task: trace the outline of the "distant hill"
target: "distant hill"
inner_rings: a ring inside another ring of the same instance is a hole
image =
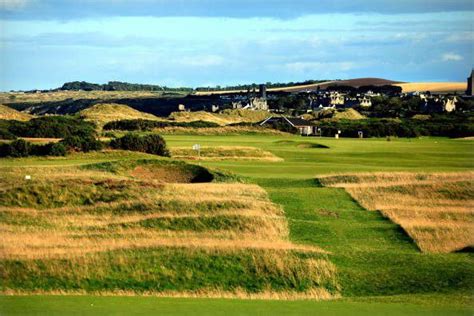
[[[413,83],[399,83],[394,85],[402,87],[402,91],[406,93],[419,91],[420,92],[430,91],[431,92],[444,93],[453,92],[464,93],[467,88],[467,82],[415,82]]]
[[[103,103],[94,105],[79,112],[79,115],[85,119],[94,122],[100,127],[111,121],[131,119],[139,119],[156,120],[160,119],[152,114],[141,112],[130,107],[125,105],[112,103]]]
[[[270,92],[274,91],[275,92],[279,91],[284,92],[294,92],[315,90],[319,88],[321,89],[325,89],[330,86],[338,85],[351,86],[357,88],[361,86],[370,86],[368,85],[378,86],[398,84],[402,82],[398,81],[395,81],[379,78],[355,78],[357,79],[339,80],[329,81],[318,83],[302,85],[288,86],[284,87],[272,88],[266,90]],[[233,92],[237,93],[246,92],[243,90],[227,90],[223,91],[200,91],[195,94],[199,95],[220,94],[233,93]]]
[[[10,120],[27,121],[33,118],[35,116],[25,113],[21,112],[4,105],[0,105],[0,119]]]
[[[341,80],[329,81],[322,83],[313,84],[309,85],[288,87],[282,88],[278,91],[294,92],[301,91],[305,91],[318,89],[318,87],[321,89],[325,89],[331,86],[350,86],[356,88],[363,86],[377,86],[392,85],[401,82],[395,81],[379,78],[357,78],[355,79]]]

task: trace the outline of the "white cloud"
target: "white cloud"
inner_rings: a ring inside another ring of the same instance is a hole
[[[450,34],[445,40],[446,42],[455,43],[461,42],[465,42],[469,43],[474,41],[474,33],[472,32],[457,32],[459,33]]]
[[[0,0],[0,9],[3,10],[18,10],[23,8],[31,2],[31,0]]]
[[[331,69],[335,71],[347,71],[353,69],[357,67],[357,63],[353,62],[293,62],[285,64],[285,67],[290,71],[298,73],[299,72],[305,72],[309,71],[322,70]]]
[[[214,66],[219,66],[224,64],[226,60],[222,57],[217,55],[197,55],[199,56],[189,57],[185,57],[178,59],[174,60],[176,63],[187,66],[205,67]]]
[[[446,53],[442,55],[442,61],[459,61],[463,60],[463,57],[461,55],[454,53]]]

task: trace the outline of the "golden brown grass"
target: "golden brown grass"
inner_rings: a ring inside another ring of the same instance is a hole
[[[161,120],[152,114],[141,112],[130,107],[125,105],[112,103],[101,103],[88,108],[83,110],[79,112],[80,116],[86,120],[91,121],[97,124],[97,126],[101,127],[107,123],[112,121],[125,120],[137,119],[156,120]]]
[[[343,188],[364,207],[370,210],[379,210],[386,216],[399,225],[414,239],[421,250],[425,252],[443,253],[457,251],[474,245],[474,172],[465,172],[463,173],[385,173],[359,174],[323,177],[321,181],[324,185]]]
[[[140,292],[140,296],[153,297],[193,298],[215,298],[234,299],[257,300],[325,300],[340,299],[340,294],[330,293],[326,288],[320,287],[301,292],[295,291],[276,291],[268,290],[260,292],[249,292],[242,288],[235,289],[234,291],[227,291],[212,289],[201,289],[194,291],[150,291]],[[112,291],[86,291],[82,290],[68,291],[62,291],[54,290],[46,291],[42,290],[32,291],[22,291],[8,289],[0,292],[4,295],[10,296],[25,295],[73,295],[116,296],[136,296],[137,292],[120,290]]]
[[[283,159],[274,155],[270,152],[255,147],[241,146],[222,146],[206,147],[202,146],[199,155],[196,151],[189,147],[174,147],[170,150],[173,157],[178,159],[197,160],[250,160],[273,161],[283,161]]]
[[[32,103],[54,101],[59,101],[67,99],[92,99],[105,100],[121,98],[135,98],[158,97],[162,95],[162,92],[140,91],[50,91],[52,92],[36,93],[8,92],[0,93],[0,103],[4,104],[21,102],[22,103]]]
[[[267,118],[270,114],[266,111],[256,111],[244,109],[227,109],[223,111],[218,113],[212,113],[203,111],[189,112],[173,112],[169,118],[175,121],[180,122],[190,122],[199,120],[204,121],[213,122],[222,126],[235,123],[246,122],[259,122]]]
[[[21,137],[26,141],[32,143],[51,143],[51,142],[55,143],[61,141],[61,138],[37,138],[25,137]]]
[[[49,167],[0,167],[0,262],[1,293],[9,295],[35,294],[144,295],[170,297],[202,297],[260,299],[331,299],[339,296],[339,286],[335,267],[327,258],[327,252],[317,247],[292,243],[289,239],[288,223],[281,208],[270,201],[265,190],[255,184],[233,183],[175,183],[171,178],[164,182],[158,179],[157,170],[166,166],[176,168],[184,163],[171,163],[165,160],[114,162],[112,166],[102,164],[88,167],[65,166]],[[257,290],[252,286],[249,277],[264,280]],[[99,282],[93,288],[83,287],[91,280]],[[42,286],[50,280],[58,280],[53,286]],[[274,286],[274,279],[280,280],[284,286]],[[24,174],[32,174],[32,180],[26,182]],[[128,280],[134,280],[138,286],[129,287]],[[203,274],[208,275],[203,284],[201,278]],[[166,280],[167,286],[162,286],[162,280]],[[137,167],[145,169],[137,173]]]
[[[442,93],[453,92],[462,92],[466,91],[467,87],[466,82],[416,82],[412,83],[406,83],[394,84],[394,85],[402,87],[402,91],[406,93],[411,92],[424,92],[426,91]]]
[[[34,117],[34,116],[27,113],[24,113],[16,110],[4,105],[0,104],[0,119],[9,120],[27,121]]]
[[[338,111],[336,111],[332,119],[335,120],[343,120],[341,119],[348,120],[356,120],[365,119],[366,117],[358,112],[357,110],[350,108],[340,112]]]
[[[314,252],[325,252],[318,248],[293,244],[289,241],[287,222],[281,209],[269,200],[265,191],[257,185],[236,183],[207,183],[197,184],[175,183],[156,183],[152,177],[134,177],[132,173],[119,175],[91,170],[83,170],[73,167],[41,168],[24,168],[19,167],[8,170],[0,181],[0,196],[2,200],[0,230],[0,259],[32,259],[82,256],[86,254],[121,249],[131,249],[155,247],[176,247],[214,249],[229,251],[244,249],[263,249],[296,250]],[[33,174],[33,181],[27,182],[22,178],[24,174]]]
[[[169,127],[153,129],[155,130],[153,131],[161,134],[174,135],[201,135],[205,136],[218,135],[233,135],[254,134],[258,134],[277,135],[286,136],[290,134],[278,130],[257,126],[221,126],[223,127],[205,128],[199,128],[177,127]]]

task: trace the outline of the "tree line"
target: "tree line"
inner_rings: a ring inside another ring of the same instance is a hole
[[[454,138],[474,136],[474,125],[462,115],[438,115],[428,120],[410,119],[388,119],[372,118],[360,120],[322,121],[316,124],[321,130],[322,136],[332,137],[340,131],[342,137],[359,137],[359,132],[363,132],[363,137],[384,137],[388,136],[405,137],[435,136],[438,137],[450,137]]]
[[[110,81],[105,84],[101,84],[91,83],[83,81],[74,81],[65,83],[63,85],[59,90],[72,90],[76,91],[80,90],[89,91],[147,91],[192,91],[192,88],[183,87],[173,88],[165,86],[156,85],[148,84],[139,84],[131,83],[116,81]]]

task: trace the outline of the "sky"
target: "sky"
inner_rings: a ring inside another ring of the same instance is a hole
[[[99,83],[118,81],[164,85],[172,87],[223,86],[236,84],[373,77],[404,81],[465,81],[474,66],[474,0],[210,0],[0,0],[0,91],[56,88],[69,81],[85,81]]]

